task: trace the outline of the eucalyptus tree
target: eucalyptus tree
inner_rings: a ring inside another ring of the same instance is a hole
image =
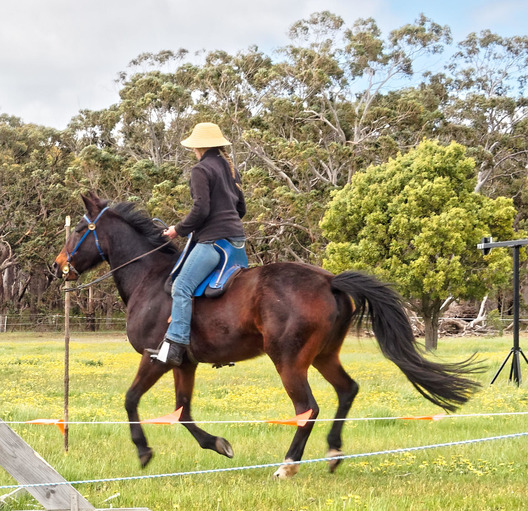
[[[54,243],[64,221],[64,212],[68,207],[68,194],[63,182],[66,169],[71,161],[71,154],[61,141],[60,132],[51,128],[22,123],[20,119],[1,114],[0,119],[0,239],[2,246],[3,261],[0,273],[0,285],[9,291],[3,298],[4,302],[0,307],[11,306],[18,307],[27,289],[33,287],[35,291],[31,301],[32,310],[41,302],[46,280],[49,275],[48,269],[54,250]]]
[[[83,148],[90,145],[100,148],[118,148],[119,140],[118,128],[121,118],[118,105],[113,105],[103,110],[95,111],[84,109],[72,118],[62,136],[64,142],[74,154],[78,154]]]
[[[179,143],[188,126],[188,117],[193,105],[192,92],[197,69],[193,66],[179,66],[187,53],[184,49],[176,53],[166,51],[155,54],[142,54],[130,63],[132,74],[121,73],[119,80],[121,85],[119,110],[120,116],[120,136],[122,140],[122,148],[125,153],[137,161],[148,159],[158,166],[168,161],[177,161],[180,150]],[[155,68],[160,65],[167,66],[170,62],[176,70],[164,71]],[[143,66],[147,66],[146,70],[137,68]]]
[[[494,196],[502,194],[513,196],[518,195],[525,185],[528,162],[528,99],[524,96],[528,77],[528,36],[503,37],[486,30],[478,34],[472,33],[458,45],[458,51],[453,55],[445,82],[450,94],[444,109],[448,123],[444,138],[453,138],[471,148],[470,154],[477,160],[477,179],[475,190]]]
[[[402,79],[414,76],[413,63],[425,55],[439,53],[450,40],[450,28],[440,26],[422,15],[415,23],[393,30],[385,39],[373,19],[358,19],[350,29],[346,27],[342,18],[325,10],[293,24],[289,32],[292,43],[281,49],[279,54],[285,59],[276,65],[282,79],[279,97],[269,97],[267,112],[260,121],[268,130],[261,129],[249,135],[258,138],[259,149],[265,162],[285,183],[293,191],[308,191],[319,186],[343,186],[369,157],[372,147],[381,137],[393,135],[391,128],[394,121],[402,123],[416,115],[415,108],[392,112],[398,105],[390,100],[396,98],[381,99],[390,87],[398,87]]]

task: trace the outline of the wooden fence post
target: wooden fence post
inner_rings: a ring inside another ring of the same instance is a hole
[[[97,509],[89,502],[52,467],[4,422],[0,418],[0,465],[21,485],[42,484],[44,486],[29,486],[24,488],[48,511],[109,511],[101,509]],[[151,511],[147,508],[114,508],[114,511]],[[59,485],[47,484],[45,483],[59,483],[64,483]]]
[[[20,485],[32,484],[66,482],[64,478],[57,472],[8,426],[0,419],[0,464]],[[47,511],[67,511],[71,510],[72,494],[77,494],[79,506],[78,510],[86,511],[96,510],[87,500],[70,485],[66,484],[46,486],[30,487],[25,488]]]
[[[65,317],[64,327],[65,331],[65,343],[64,366],[64,444],[64,448],[67,453],[69,447],[69,424],[68,426],[69,418],[69,359],[70,327],[70,293],[67,291],[70,285],[69,281],[65,281],[65,286],[66,290],[64,303]],[[68,240],[70,233],[70,222],[71,224],[70,216],[66,216],[65,223],[66,240]]]

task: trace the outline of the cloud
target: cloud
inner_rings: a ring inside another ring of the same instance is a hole
[[[191,51],[221,49],[232,53],[256,45],[268,54],[288,42],[287,32],[290,25],[314,12],[328,10],[342,16],[350,26],[358,17],[374,17],[384,29],[392,22],[387,0],[272,0],[250,3],[245,0],[225,0],[221,3],[213,0],[89,0],[18,0],[14,2],[4,2],[0,19],[0,111],[20,117],[25,121],[61,128],[81,109],[103,109],[118,101],[118,87],[114,82],[118,73],[126,69],[129,62],[141,53],[185,48]]]

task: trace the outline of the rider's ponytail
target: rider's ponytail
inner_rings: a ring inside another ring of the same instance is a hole
[[[235,184],[241,191],[242,189],[241,185],[237,182],[236,181],[234,164],[231,158],[227,152],[224,147],[219,147],[219,150],[221,155],[227,162],[231,170],[232,176],[235,181]]]

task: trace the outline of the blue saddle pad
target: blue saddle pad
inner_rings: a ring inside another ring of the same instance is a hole
[[[194,296],[200,296],[205,295],[210,297],[222,295],[225,285],[231,276],[238,272],[242,268],[248,268],[248,261],[245,249],[245,244],[239,247],[235,246],[226,239],[221,239],[216,241],[213,245],[221,257],[219,263],[209,276],[205,278],[195,291]],[[188,241],[174,268],[171,273],[172,280],[174,280],[179,272],[184,261],[192,249],[194,245],[190,236]]]

